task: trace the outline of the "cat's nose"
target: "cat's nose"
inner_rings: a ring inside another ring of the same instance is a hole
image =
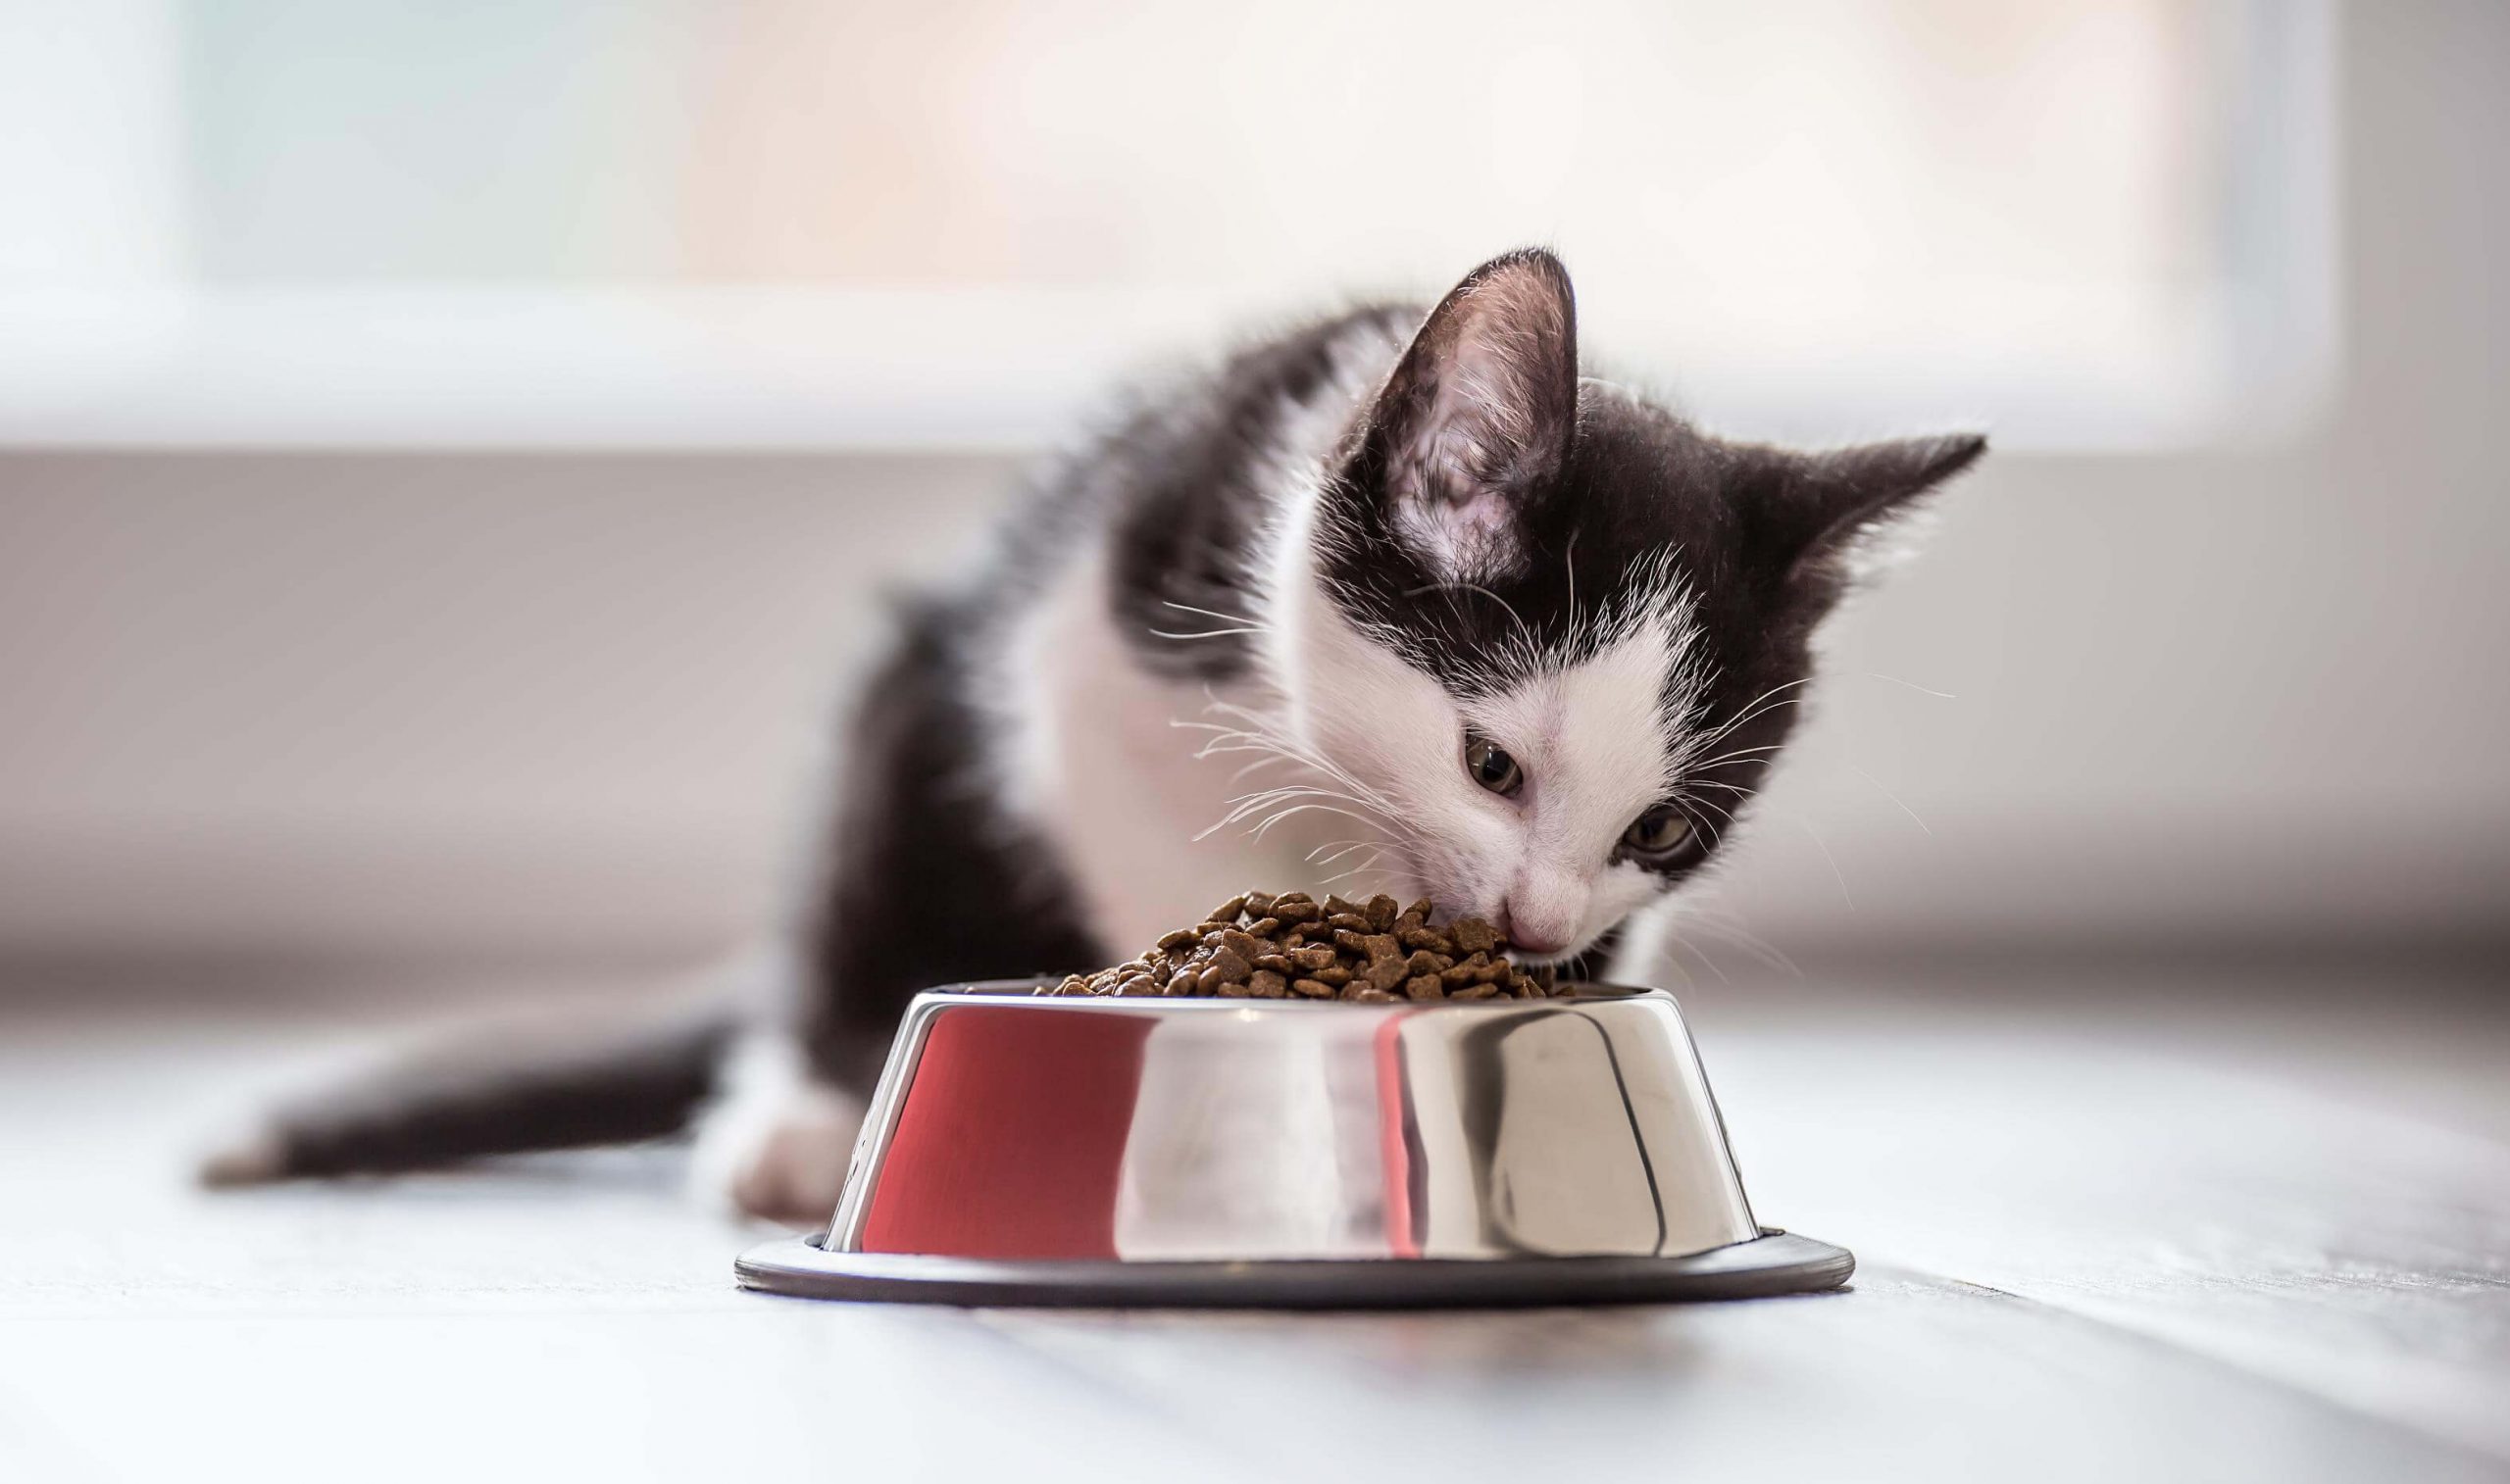
[[[1528,955],[1540,956],[1557,954],[1566,950],[1574,939],[1575,923],[1567,915],[1546,911],[1542,906],[1511,899],[1502,910],[1500,926],[1515,949]]]

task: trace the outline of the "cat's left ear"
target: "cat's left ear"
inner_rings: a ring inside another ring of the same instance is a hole
[[[1385,529],[1439,581],[1476,582],[1512,573],[1527,561],[1524,515],[1556,482],[1574,431],[1579,384],[1574,301],[1567,271],[1550,252],[1529,248],[1492,260],[1470,273],[1430,313],[1372,407],[1351,471],[1356,491],[1375,501]]]
[[[1920,498],[1975,464],[1987,450],[1984,435],[1961,434],[1886,441],[1817,454],[1788,456],[1783,475],[1758,508],[1763,528],[1791,558],[1790,566],[1828,569],[1871,544],[1871,539],[1912,510]]]

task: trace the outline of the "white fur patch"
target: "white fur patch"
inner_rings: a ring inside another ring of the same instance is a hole
[[[1296,621],[1282,626],[1300,647],[1287,662],[1299,671],[1300,729],[1313,746],[1394,802],[1411,889],[1435,898],[1445,912],[1508,918],[1521,936],[1575,952],[1662,891],[1659,876],[1612,858],[1622,831],[1669,789],[1678,753],[1660,710],[1669,676],[1679,672],[1688,650],[1686,624],[1677,617],[1636,623],[1591,658],[1564,668],[1541,669],[1502,693],[1463,702],[1346,618],[1310,576],[1295,590]],[[1526,770],[1527,784],[1513,799],[1490,793],[1468,777],[1461,759],[1467,725],[1507,749]]]
[[[1139,665],[1111,614],[1103,552],[1070,564],[1003,646],[998,670],[980,678],[976,703],[988,721],[987,761],[1008,805],[1051,843],[1071,875],[1096,936],[1115,952],[1130,954],[1249,886],[1392,889],[1383,874],[1330,881],[1356,864],[1354,854],[1333,854],[1370,831],[1339,813],[1330,769],[1307,767],[1276,750],[1295,740],[1269,727],[1297,677],[1262,663],[1244,683],[1221,692],[1158,677]],[[1285,403],[1279,411],[1274,522],[1281,529],[1309,522],[1326,457],[1360,396],[1399,347],[1373,328],[1342,349],[1335,375],[1306,403]],[[1209,630],[1238,618],[1261,629],[1280,617],[1270,611],[1240,615],[1177,614],[1177,631]],[[1306,790],[1273,800],[1249,799],[1267,788]],[[1259,656],[1271,652],[1269,630],[1256,636]]]
[[[721,1093],[699,1115],[689,1171],[690,1189],[702,1201],[753,1216],[799,1225],[825,1222],[831,1216],[854,1153],[866,1108],[856,1096],[808,1076],[803,1049],[782,1032],[758,1032],[744,1038],[728,1056],[721,1073]]]

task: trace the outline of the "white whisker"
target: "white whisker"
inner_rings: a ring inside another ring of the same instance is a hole
[[[1927,695],[1941,699],[1952,700],[1960,699],[1955,694],[1935,689],[1894,676],[1868,671],[1868,677],[1900,685]]]
[[[1922,817],[1906,803],[1870,773],[1861,768],[1850,766],[1850,770],[1866,780],[1910,817],[1928,836],[1933,837],[1934,833]]]

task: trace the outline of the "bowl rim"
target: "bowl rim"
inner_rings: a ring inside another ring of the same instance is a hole
[[[1503,1009],[1528,1011],[1550,1007],[1566,1009],[1653,998],[1680,1004],[1671,992],[1661,987],[1573,980],[1574,992],[1528,1000],[1498,996],[1478,1000],[1447,999],[1360,1002],[1338,999],[1230,997],[1211,995],[1039,995],[1035,987],[1061,983],[1061,975],[959,981],[919,990],[913,1001],[981,999],[1045,1008],[1123,1008],[1132,1010],[1236,1010],[1255,1009],[1337,1013],[1450,1010],[1477,1013]]]

